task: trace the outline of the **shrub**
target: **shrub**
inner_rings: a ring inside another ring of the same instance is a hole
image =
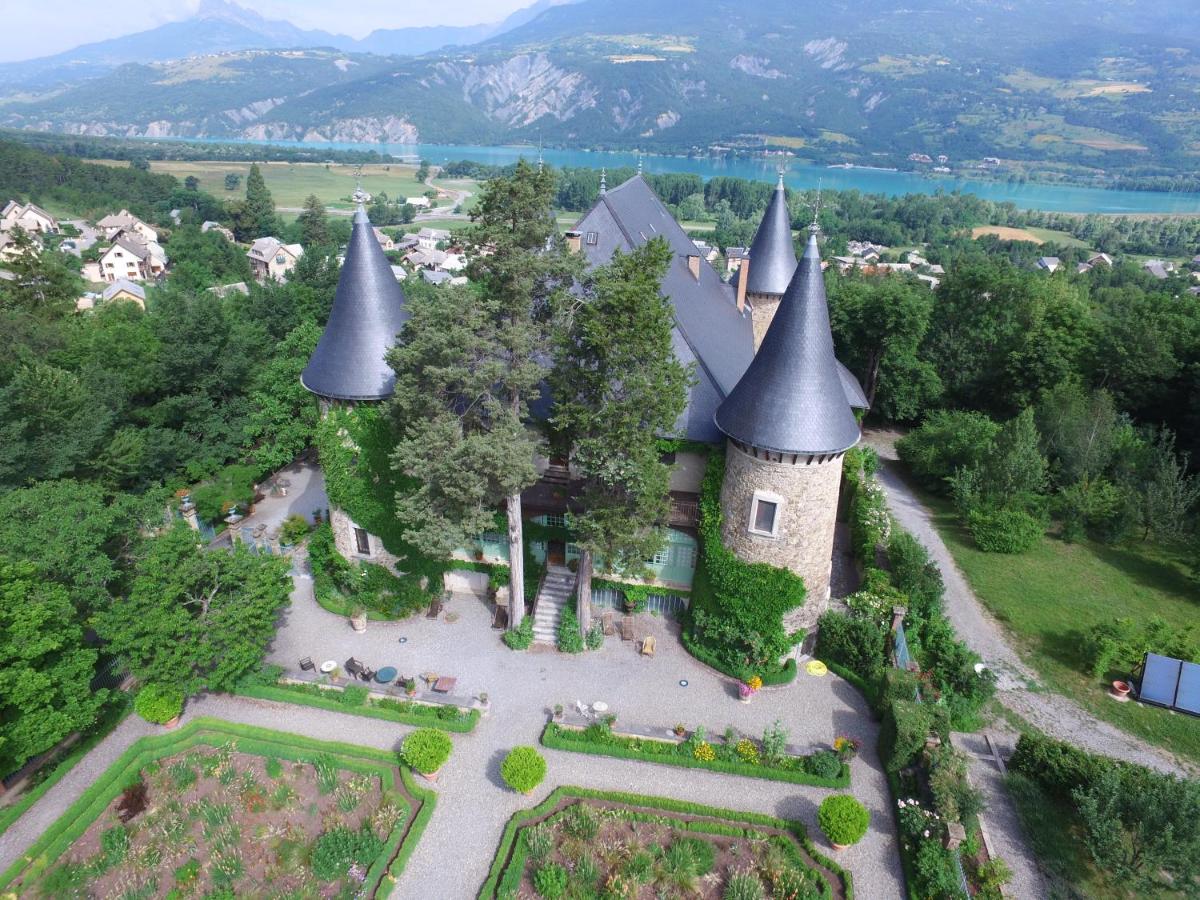
[[[886,760],[886,767],[889,771],[897,772],[909,765],[923,749],[927,737],[937,724],[934,709],[931,705],[908,700],[896,700],[890,706],[885,716],[884,726],[886,735],[890,738],[891,751]]]
[[[536,893],[547,900],[556,900],[566,893],[569,882],[569,875],[567,871],[561,864],[551,862],[534,871],[533,884]]]
[[[814,776],[826,779],[835,779],[841,774],[842,764],[836,753],[832,751],[820,751],[806,758],[804,765],[807,771]]]
[[[369,695],[369,691],[366,687],[352,685],[344,688],[338,697],[338,701],[344,706],[353,707],[363,706],[366,702]]]
[[[506,784],[514,790],[521,793],[530,793],[544,780],[547,768],[545,758],[532,746],[518,746],[508,753],[501,765],[501,774]]]
[[[293,545],[302,541],[309,531],[309,523],[302,514],[292,514],[286,518],[280,529],[280,539],[283,544]]]
[[[189,860],[178,867],[174,871],[174,877],[176,885],[184,889],[198,880],[201,868],[201,864],[197,858],[190,858]]]
[[[533,617],[527,615],[516,628],[507,630],[503,636],[503,641],[511,650],[525,650],[533,643]]]
[[[117,866],[124,862],[128,854],[131,842],[128,830],[122,825],[118,825],[103,832],[101,836],[101,851],[105,868],[111,868]]]
[[[882,626],[871,620],[855,616],[847,616],[834,611],[827,611],[818,619],[817,656],[840,664],[866,680],[875,680],[883,670],[887,656],[888,633]]]
[[[738,756],[742,761],[749,764],[756,765],[760,763],[760,753],[758,748],[753,741],[747,738],[742,738],[737,744],[735,748]]]
[[[1118,618],[1093,626],[1083,637],[1083,656],[1088,662],[1092,676],[1101,677],[1114,672],[1126,675],[1136,669],[1147,651],[1200,664],[1200,644],[1192,627],[1182,628],[1172,626],[1157,616],[1143,622],[1127,618]]]
[[[356,864],[366,869],[383,850],[384,844],[365,824],[358,832],[343,826],[335,828],[319,836],[313,849],[310,865],[314,875],[321,881],[332,882],[345,877],[350,867]]]
[[[967,526],[978,548],[986,552],[1017,554],[1032,548],[1043,536],[1044,528],[1041,522],[1023,510],[1012,508],[974,509],[967,516]]]
[[[568,834],[583,841],[592,841],[598,833],[600,825],[599,818],[595,809],[585,803],[580,802],[572,805],[565,810],[563,816],[563,827]]]
[[[163,724],[181,715],[184,699],[183,693],[174,687],[154,684],[148,684],[138,692],[134,702],[135,711],[146,721],[157,724]]]
[[[580,630],[580,626],[574,611],[568,607],[563,607],[557,632],[557,649],[561,652],[574,654],[583,652],[585,648],[584,640]]]
[[[687,837],[676,839],[672,844],[670,849],[681,855],[685,853],[689,858],[688,868],[695,877],[702,877],[712,871],[715,864],[715,850],[710,842],[696,838]]]
[[[896,448],[899,456],[910,468],[916,477],[930,489],[945,492],[946,479],[959,469],[975,469],[984,461],[1002,426],[980,412],[940,411],[931,414],[923,425],[897,441]]]
[[[588,650],[598,650],[604,645],[604,634],[602,624],[594,621],[586,636],[586,645]]]
[[[750,871],[735,871],[730,874],[722,895],[722,900],[765,900],[766,895],[763,885],[756,875]]]
[[[535,864],[540,864],[549,858],[554,848],[554,835],[550,827],[544,824],[538,824],[524,829],[525,842],[530,860]]]
[[[1091,754],[1073,745],[1038,734],[1021,734],[1008,765],[1011,771],[1024,776],[1037,783],[1053,796],[1070,801],[1074,790],[1087,788],[1104,774],[1119,765],[1107,758]]]
[[[818,810],[818,821],[822,831],[831,842],[840,845],[851,845],[858,842],[865,835],[869,825],[869,813],[863,804],[850,795],[832,795],[823,800]]]
[[[427,775],[437,772],[448,759],[452,749],[452,744],[449,738],[444,732],[429,728],[423,728],[409,734],[402,743],[401,755],[405,763],[420,773]]]

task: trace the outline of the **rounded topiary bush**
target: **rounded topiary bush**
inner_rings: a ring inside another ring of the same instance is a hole
[[[978,509],[970,512],[968,519],[968,528],[977,546],[985,552],[1006,553],[1022,553],[1032,548],[1044,534],[1044,527],[1037,519],[1022,510],[1012,509],[984,510]]]
[[[528,793],[535,789],[544,780],[547,768],[546,761],[533,746],[518,746],[508,753],[501,766],[501,774],[506,784],[517,792]]]
[[[834,751],[820,751],[808,757],[804,765],[809,774],[824,779],[835,779],[841,775],[842,769],[842,763]]]
[[[401,750],[401,756],[405,763],[423,775],[431,775],[437,772],[449,758],[452,748],[452,744],[449,738],[444,732],[430,728],[424,728],[413,732],[404,739]]]
[[[177,718],[182,712],[184,696],[180,690],[167,686],[155,684],[147,684],[138,693],[134,702],[135,711],[146,721],[157,724],[163,724]]]
[[[833,845],[848,846],[858,842],[865,835],[869,825],[869,812],[860,802],[850,795],[832,795],[823,800],[818,810],[818,821],[822,831]]]

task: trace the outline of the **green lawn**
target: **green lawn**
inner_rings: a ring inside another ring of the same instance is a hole
[[[1145,618],[1155,615],[1181,627],[1200,622],[1200,593],[1189,579],[1182,559],[1155,545],[1136,542],[1115,547],[1088,541],[1070,545],[1049,536],[1032,550],[1017,556],[979,552],[955,515],[948,500],[926,494],[922,498],[933,511],[936,526],[978,597],[1016,638],[1016,646],[1049,688],[1072,698],[1100,718],[1182,756],[1200,763],[1200,720],[1152,706],[1116,702],[1108,697],[1106,682],[1088,675],[1080,651],[1080,636],[1093,625],[1118,616]]]
[[[1079,239],[1067,232],[1052,229],[1035,227],[1029,227],[1024,230],[1036,235],[1041,241],[1069,247],[1089,248],[1087,242]]]
[[[300,208],[309,194],[317,195],[328,208],[352,210],[349,198],[355,188],[354,165],[342,164],[266,162],[259,165],[277,206],[285,208]],[[200,189],[222,199],[244,197],[245,179],[251,164],[247,162],[203,161],[151,161],[152,171],[169,173],[182,180],[191,175],[200,179]],[[427,188],[415,180],[416,167],[402,164],[375,164],[362,166],[362,187],[371,194],[385,192],[392,199],[423,194]],[[226,191],[223,180],[228,173],[242,175],[242,181],[236,191]],[[125,162],[93,160],[102,164],[126,166]]]

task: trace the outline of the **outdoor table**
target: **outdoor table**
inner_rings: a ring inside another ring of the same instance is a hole
[[[381,684],[387,684],[395,680],[398,673],[396,668],[388,666],[380,669],[375,676],[375,681]]]
[[[597,701],[592,704],[592,711],[597,714],[602,714],[607,712],[609,708],[605,702],[601,701]]]
[[[326,660],[320,664],[320,672],[327,675],[337,668],[337,662],[334,660]]]
[[[440,693],[450,693],[456,685],[457,678],[447,676],[438,678],[432,686],[432,691]]]

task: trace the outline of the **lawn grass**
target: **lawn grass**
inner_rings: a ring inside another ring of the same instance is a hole
[[[263,162],[258,164],[277,207],[300,208],[309,194],[316,194],[328,208],[349,210],[354,208],[349,198],[356,186],[354,165],[333,163],[327,165],[316,163]],[[189,161],[157,160],[151,162],[151,171],[173,175],[181,181],[192,174],[200,179],[200,189],[220,199],[244,198],[245,182],[251,163],[232,161]],[[423,194],[428,188],[415,180],[416,166],[398,164],[362,165],[362,187],[372,195],[384,192],[392,199]],[[227,191],[224,184],[225,175],[233,172],[243,177],[237,190]],[[128,163],[100,160],[92,160],[97,163],[124,166]]]
[[[1114,546],[1088,541],[1069,544],[1049,535],[1031,550],[1021,555],[989,554],[978,550],[947,499],[923,493],[922,500],[931,509],[936,527],[977,596],[1015,638],[1015,646],[1049,688],[1073,699],[1093,714],[1137,736],[1195,762],[1200,762],[1200,722],[1196,718],[1132,702],[1119,704],[1108,697],[1106,680],[1091,677],[1081,651],[1081,637],[1093,626],[1119,616],[1141,619],[1157,616],[1180,628],[1200,622],[1200,597],[1180,558],[1155,544],[1135,542]]]

